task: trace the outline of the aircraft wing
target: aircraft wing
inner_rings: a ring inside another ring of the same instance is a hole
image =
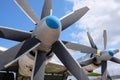
[[[55,74],[53,73],[58,74],[63,73],[67,71],[65,67],[62,65],[54,63],[48,63],[45,70],[46,73],[51,73]]]
[[[18,61],[15,62],[7,68],[3,70],[5,70],[17,72],[18,70]],[[7,48],[1,47],[0,48],[0,54],[2,54],[5,50],[6,52]]]
[[[49,62],[46,66],[45,73],[50,74],[62,74],[67,73],[67,75],[71,75],[63,65],[58,64]],[[10,70],[13,71],[18,72],[18,66],[19,68],[18,63],[19,62],[15,62],[15,63],[8,67],[6,70]],[[91,72],[85,73],[89,76],[100,76],[102,74]]]
[[[66,71],[66,68],[62,65],[54,63],[49,62],[46,66],[45,72],[48,73],[54,73],[52,74],[56,73],[54,74],[63,73]],[[11,65],[6,69],[4,70],[8,70],[17,72],[18,70],[19,65],[18,67],[18,61],[17,61]],[[0,54],[7,50],[6,48],[0,47]]]
[[[3,70],[12,71],[13,71],[17,73],[18,71],[19,66],[18,65],[18,61],[15,62],[5,69]]]
[[[61,74],[67,71],[65,67],[64,66],[59,64],[53,63],[52,64],[51,62],[47,64],[46,67],[45,72],[49,74],[51,73],[54,74]],[[18,70],[18,62],[16,62],[14,63],[6,69],[4,70],[8,70],[17,72]]]

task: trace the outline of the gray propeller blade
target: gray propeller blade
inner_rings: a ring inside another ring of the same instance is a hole
[[[45,67],[46,53],[44,52],[38,51],[37,55],[36,53],[35,61],[34,70],[33,69],[32,79],[30,80],[44,80]]]
[[[120,59],[115,57],[112,57],[112,59],[110,61],[120,64]]]
[[[26,1],[27,0],[14,0],[14,1],[18,6],[26,15],[34,24],[37,24],[39,22],[39,18],[37,16],[34,12],[33,10],[30,6]]]
[[[68,27],[74,23],[78,20],[83,16],[84,16],[89,9],[88,7],[83,7],[83,8],[76,10],[72,12],[71,13],[64,16],[60,19],[60,20],[62,24],[62,30],[66,29]]]
[[[107,61],[102,61],[101,66],[102,78],[102,80],[107,80]]]
[[[21,55],[26,54],[32,50],[34,49],[40,44],[38,39],[34,38],[30,38],[32,39],[29,39],[25,41],[24,41],[19,44],[15,46],[0,54],[0,70],[4,68],[4,67],[8,67],[9,65],[17,60],[18,60],[18,59]]]
[[[83,61],[82,61],[78,63],[83,67],[88,65],[94,62],[94,58],[90,58],[90,59]]]
[[[112,79],[108,72],[107,73],[107,80],[112,80]]]
[[[104,50],[106,50],[107,42],[107,33],[105,29],[103,34],[104,44]]]
[[[0,27],[0,37],[3,38],[11,40],[20,41],[21,42],[31,37],[31,32],[27,32],[15,29],[5,27],[1,26]]]
[[[47,16],[52,15],[52,0],[45,0],[42,12],[41,19],[42,19]]]
[[[89,33],[88,31],[87,34],[87,35],[92,48],[98,49],[97,48],[97,47],[94,42],[90,34]]]
[[[95,53],[96,55],[97,51],[97,50],[93,48],[80,44],[70,42],[64,41],[63,42],[66,46],[68,48],[74,50],[79,51],[83,53]]]
[[[71,73],[72,74],[76,77],[77,80],[88,80],[88,78],[79,64],[71,55],[68,50],[65,46],[61,41],[58,41],[54,43],[52,49],[52,50],[56,55],[62,62],[65,66]]]

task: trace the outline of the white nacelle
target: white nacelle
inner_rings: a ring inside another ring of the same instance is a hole
[[[18,62],[19,66],[19,74],[21,74],[23,76],[30,77],[32,74],[32,70],[34,62],[34,57],[33,59],[28,56],[30,55],[24,55],[24,56],[20,58]],[[31,55],[31,57],[32,57],[32,56]]]
[[[92,63],[86,66],[82,67],[85,71],[90,72],[88,71],[92,71],[98,68],[99,66],[96,65]],[[89,54],[85,55],[85,56],[80,58],[77,60],[79,63],[86,60],[91,58],[91,54]]]
[[[88,72],[91,71],[92,71],[98,68],[100,66],[97,66],[92,63],[93,64],[88,65],[83,67],[84,70]]]
[[[113,51],[105,51],[101,53],[100,60],[109,60],[113,57],[114,53]]]
[[[39,49],[45,51],[49,52],[48,51],[50,50],[51,46],[54,42],[58,40],[61,30],[61,27],[60,27],[57,29],[50,28],[46,23],[44,18],[36,27],[33,33],[33,35],[35,35],[37,39],[39,39],[41,42]]]
[[[19,59],[18,63],[19,65],[19,74],[26,77],[31,77],[32,73],[33,66],[34,64],[34,58],[36,57],[32,56],[29,52],[27,55],[25,55]],[[48,63],[51,59],[52,58],[46,58],[46,66]]]

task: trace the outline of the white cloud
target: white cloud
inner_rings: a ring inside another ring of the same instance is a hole
[[[7,50],[8,49],[0,46],[0,50],[3,51]]]
[[[120,46],[118,45],[120,42],[120,1],[118,0],[66,0],[69,2],[73,3],[73,10],[76,10],[77,9],[85,6],[89,6],[90,8],[90,9],[87,14],[78,21],[76,25],[78,27],[76,28],[81,30],[77,30],[75,31],[77,32],[72,32],[71,34],[72,38],[80,40],[79,42],[81,42],[88,45],[89,43],[88,44],[88,40],[85,30],[87,29],[91,34],[94,40],[98,47],[100,47],[102,50],[103,44],[103,30],[106,29],[107,29],[108,33],[107,31],[108,37],[108,47],[113,48],[120,48]],[[114,63],[110,62],[108,64],[108,71],[110,71],[110,74],[113,75],[120,74],[120,72],[118,71],[120,68],[119,69],[119,64]],[[114,56],[119,56],[118,58],[120,58],[120,56],[119,54],[118,54]],[[100,72],[100,68],[95,71]],[[81,31],[82,29],[82,33]]]
[[[120,31],[120,27],[119,29],[120,21],[120,2],[116,0],[68,0],[66,1],[72,2],[74,6],[73,5],[73,10],[75,10],[84,6],[89,6],[90,8],[90,9],[86,15],[82,18],[81,19],[78,23],[77,21],[76,27],[77,25],[78,29],[86,30],[86,29],[90,31],[90,32],[93,37],[93,38],[97,44],[102,46],[101,44],[102,40],[102,36],[103,30],[104,29],[106,28],[108,31],[108,46],[114,46],[119,43],[120,43],[120,35],[119,37]],[[85,36],[85,32],[80,32],[77,30],[79,32],[74,32],[71,34],[73,38],[79,38],[80,42],[83,41],[83,43],[88,43],[88,40],[86,34]]]

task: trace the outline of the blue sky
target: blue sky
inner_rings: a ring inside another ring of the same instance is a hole
[[[2,26],[18,29],[28,31],[32,30],[36,27],[35,26],[29,19],[19,8],[14,2],[14,0],[1,0],[0,5],[0,11],[1,9],[0,18],[1,18],[0,21],[0,26]],[[54,0],[52,1],[53,15],[58,17],[59,18],[63,17],[65,15],[73,10],[73,3],[69,2],[66,0]],[[66,29],[67,30],[62,31],[60,38],[62,40],[69,41],[73,41],[77,42],[80,40],[76,38],[72,38],[71,33],[74,33],[76,30],[79,31],[75,26],[75,24],[73,24],[73,25]],[[41,15],[42,8],[43,6],[44,0],[27,0],[30,5],[33,9],[39,18]],[[0,46],[7,48],[9,48],[17,44],[18,44],[18,42],[4,39],[0,39],[0,44],[1,44]],[[75,54],[74,56],[74,54],[72,55],[76,58],[80,58],[78,57],[82,55],[78,54]],[[56,62],[56,58],[59,63],[59,61],[56,57],[54,58]]]
[[[0,11],[1,9],[0,18],[1,18],[0,21],[0,26],[5,26],[7,27],[19,29],[29,31],[34,29],[35,28],[34,24],[30,21],[18,7],[14,2],[13,0],[1,0],[0,5]],[[68,10],[72,10],[72,3],[68,3],[67,1],[63,0],[57,0],[59,1],[54,0],[52,1],[53,7],[53,15],[58,16],[56,17],[60,18],[66,14]],[[44,1],[43,3],[44,0],[27,0],[32,8],[33,8],[36,13],[39,17],[41,16],[41,12],[43,5]],[[68,30],[63,31],[60,37],[60,39],[68,40],[71,41],[70,32],[73,30],[74,26],[72,26],[72,30],[70,27]],[[0,42],[1,46],[9,48],[14,45],[16,44],[16,42],[8,40],[0,39]]]
[[[58,16],[56,17],[60,18],[69,12],[73,10],[75,10],[84,6],[89,6],[90,8],[89,12],[81,19],[75,24],[71,26],[67,29],[61,33],[60,39],[64,40],[77,42],[83,44],[89,45],[89,44],[86,33],[85,31],[88,30],[91,34],[95,42],[98,46],[98,48],[103,49],[102,36],[103,29],[105,29],[105,27],[108,31],[108,45],[107,49],[109,49],[120,48],[120,9],[120,1],[118,0],[54,0],[52,1],[53,5],[53,15]],[[0,3],[0,26],[4,26],[17,29],[29,31],[34,29],[35,27],[34,25],[24,14],[17,6],[14,2],[13,0],[1,0]],[[43,4],[44,0],[27,0],[38,16],[40,17]],[[0,46],[4,46],[3,47],[9,48],[17,44],[17,42],[3,39],[0,39]],[[75,55],[78,56],[78,54]],[[120,56],[119,54],[118,56]],[[116,69],[118,69],[117,67]]]

